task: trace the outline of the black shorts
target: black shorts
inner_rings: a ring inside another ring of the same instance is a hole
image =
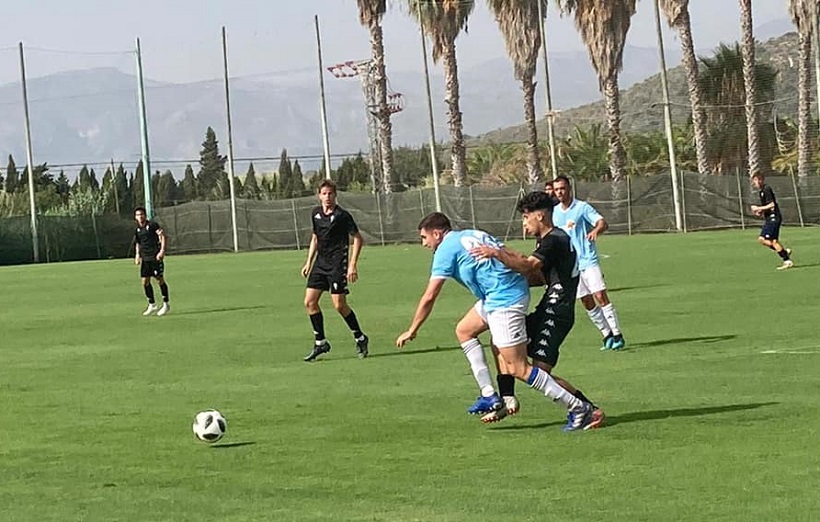
[[[142,260],[140,268],[140,276],[143,278],[154,277],[158,278],[163,277],[164,273],[164,262],[155,260]]]
[[[527,316],[526,323],[529,342],[527,348],[528,356],[534,360],[543,362],[553,367],[557,364],[559,356],[559,348],[573,327],[574,319],[561,318],[537,309]]]
[[[760,236],[768,240],[775,240],[779,239],[779,232],[781,224],[781,220],[766,220],[763,225],[760,232]]]
[[[340,270],[336,271],[328,272],[313,269],[309,274],[307,282],[307,287],[324,291],[328,291],[332,294],[349,294],[346,272]]]

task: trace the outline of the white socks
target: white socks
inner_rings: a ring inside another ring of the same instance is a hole
[[[470,364],[472,372],[481,392],[482,396],[489,396],[495,393],[489,369],[485,357],[482,345],[478,339],[474,338],[461,344],[462,349]]]
[[[600,308],[613,335],[617,336],[621,334],[618,317],[613,304],[610,303]]]
[[[593,309],[586,311],[590,319],[600,331],[603,337],[607,337],[614,332],[612,330],[602,308],[601,308],[596,305]],[[612,307],[611,302],[609,307]]]
[[[569,410],[578,411],[584,407],[584,403],[558,384],[548,373],[534,366],[527,382],[530,387],[537,389],[555,402],[559,402]]]

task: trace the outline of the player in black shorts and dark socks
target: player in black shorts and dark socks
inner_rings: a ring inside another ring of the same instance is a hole
[[[147,219],[147,213],[145,207],[136,207],[135,212],[135,220],[137,224],[134,238],[135,250],[135,264],[140,265],[140,272],[141,280],[148,303],[147,309],[143,313],[144,317],[156,312],[156,316],[163,316],[170,311],[168,286],[164,278],[164,264],[166,240],[163,230],[159,224]],[[151,281],[152,276],[158,281],[163,299],[162,307],[157,306]]]
[[[318,303],[323,292],[330,291],[334,307],[344,319],[353,334],[359,359],[367,357],[369,339],[361,330],[356,315],[347,303],[348,283],[354,283],[358,278],[357,263],[363,243],[362,237],[352,216],[336,204],[336,184],[330,180],[324,180],[319,188],[318,198],[321,204],[312,210],[312,221],[313,233],[306,262],[301,271],[303,277],[307,277],[307,286],[304,303],[314,331],[315,341],[311,352],[303,359],[307,362],[311,362],[321,355],[330,351],[331,347],[325,336],[323,315]],[[352,252],[349,244],[352,237]]]
[[[575,319],[575,297],[579,281],[579,273],[576,253],[566,232],[552,224],[552,211],[556,201],[545,192],[532,192],[521,199],[518,204],[525,232],[536,238],[536,249],[528,256],[505,248],[497,249],[482,246],[474,249],[470,252],[480,257],[495,257],[507,266],[525,275],[532,284],[544,284],[544,294],[534,311],[527,316],[528,354],[534,365],[551,374],[559,358],[559,348],[573,327]],[[518,411],[519,405],[514,393],[514,379],[499,366],[498,387],[510,415]],[[603,424],[605,417],[604,412],[596,406],[579,390],[562,378],[551,375],[561,386],[577,398],[592,405],[594,409],[591,421],[582,429],[595,429]]]

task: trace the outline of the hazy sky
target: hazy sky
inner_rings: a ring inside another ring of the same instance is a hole
[[[29,0],[24,2],[5,2],[3,13],[6,23],[0,38],[0,83],[19,80],[17,45],[21,40],[26,48],[27,75],[31,78],[67,69],[112,66],[131,72],[134,61],[132,53],[135,36],[141,39],[145,74],[149,78],[163,81],[182,82],[221,77],[221,26],[227,26],[231,76],[282,75],[294,70],[315,67],[316,54],[313,15],[319,15],[322,30],[325,64],[370,56],[368,32],[359,25],[356,4],[354,0],[243,0],[237,3],[218,0],[142,0],[138,2],[117,0]],[[737,40],[739,33],[738,2],[734,0],[691,0],[690,7],[697,50],[702,55],[718,43]],[[421,68],[417,28],[404,11],[405,1],[394,0],[384,22],[388,70],[417,70]],[[468,34],[459,37],[458,56],[461,66],[471,66],[491,58],[504,56],[503,42],[484,2],[480,0],[470,21]],[[548,41],[552,50],[571,50],[584,48],[570,19],[563,19],[552,9],[547,21]],[[652,2],[640,0],[628,39],[630,45],[655,47],[655,39]],[[787,17],[786,0],[754,0],[755,27]],[[671,32],[665,28],[668,45],[677,45]]]

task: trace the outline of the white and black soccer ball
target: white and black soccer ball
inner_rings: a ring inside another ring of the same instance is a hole
[[[227,428],[227,422],[224,416],[218,410],[206,410],[196,414],[192,427],[193,432],[198,440],[208,443],[213,443],[218,441],[225,435]]]

